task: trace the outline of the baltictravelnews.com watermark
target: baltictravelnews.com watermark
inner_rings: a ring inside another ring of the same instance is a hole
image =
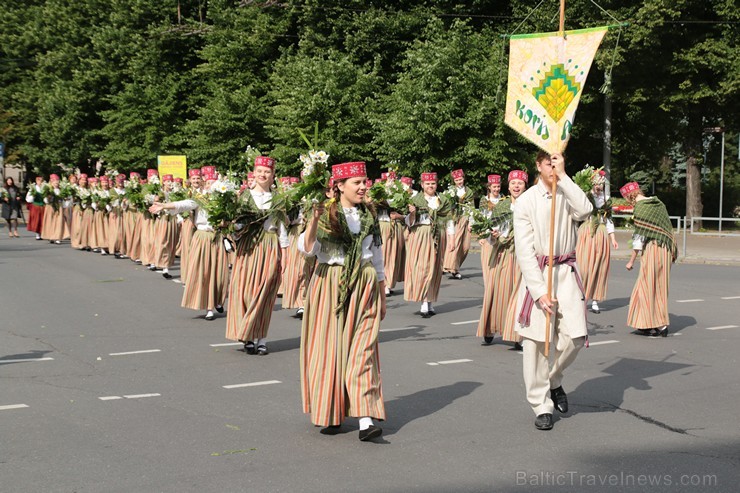
[[[577,471],[567,471],[563,472],[545,471],[534,472],[522,471],[516,471],[516,486],[584,486],[607,487],[636,487],[679,486],[712,487],[718,486],[718,476],[713,474],[683,474],[679,475],[665,474],[634,474],[622,472],[614,473],[587,474]]]

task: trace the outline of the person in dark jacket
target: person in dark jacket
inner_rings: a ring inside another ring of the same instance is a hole
[[[7,177],[5,181],[5,185],[2,189],[2,216],[8,223],[8,234],[12,239],[20,237],[17,230],[19,218],[23,218],[21,204],[21,194],[12,177]]]

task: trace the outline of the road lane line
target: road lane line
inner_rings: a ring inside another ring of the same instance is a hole
[[[147,394],[146,394],[124,395],[123,397],[127,399],[134,399],[152,397],[161,396],[161,394],[157,393],[149,393]]]
[[[228,389],[241,388],[245,387],[260,386],[267,385],[283,383],[281,381],[275,380],[270,380],[268,381],[264,381],[248,383],[228,385],[223,386],[223,388]]]
[[[145,350],[133,351],[125,352],[113,353],[109,353],[109,356],[117,356],[130,355],[139,354],[152,353],[161,352],[161,350],[159,349],[153,349],[149,350]]]
[[[683,303],[698,302],[702,302],[705,300],[703,299],[688,299],[684,300],[676,300],[677,303]]]
[[[721,299],[723,300],[727,300],[740,299],[740,296],[732,296],[730,297],[722,297]]]
[[[210,344],[210,347],[215,347],[234,346],[242,346],[245,344],[241,342],[236,342],[234,343],[224,343],[214,344]]]
[[[10,410],[15,409],[28,408],[29,406],[25,404],[15,404],[13,405],[6,405],[0,406],[0,410]]]
[[[617,343],[621,341],[615,340],[604,340],[606,341],[589,342],[589,346],[605,345],[606,344]]]
[[[29,362],[48,361],[54,360],[54,358],[50,357],[45,357],[41,358],[36,358],[20,359],[16,359],[0,360],[0,364],[13,363]]]
[[[467,321],[457,322],[451,323],[451,325],[464,325],[468,324],[477,323],[479,322],[479,319],[474,319],[476,320],[471,320]]]
[[[394,328],[384,329],[380,329],[379,333],[380,332],[391,332],[407,330],[411,330],[416,328],[418,327],[401,327],[399,328]]]
[[[706,330],[720,330],[732,328],[738,328],[738,326],[736,325],[724,325],[726,326],[707,327]]]
[[[120,396],[102,396],[104,397],[99,397],[99,400],[106,401],[111,400],[115,400],[122,399],[122,397]]]
[[[451,360],[439,361],[437,363],[440,365],[455,364],[460,363],[471,362],[474,360],[468,359],[459,359],[455,360]]]

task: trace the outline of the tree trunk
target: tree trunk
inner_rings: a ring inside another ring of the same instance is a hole
[[[701,195],[701,162],[694,150],[690,148],[687,158],[686,169],[686,215],[689,220],[694,217],[702,217],[703,207]],[[693,224],[697,228],[703,227],[700,220]]]

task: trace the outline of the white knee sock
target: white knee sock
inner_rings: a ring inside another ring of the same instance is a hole
[[[371,417],[363,417],[359,419],[359,429],[362,430],[368,429],[369,427],[373,425],[373,422]]]
[[[423,313],[427,313],[429,310],[429,303],[426,301],[424,301],[421,306],[421,312]]]

